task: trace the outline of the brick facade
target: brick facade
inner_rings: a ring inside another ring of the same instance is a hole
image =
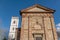
[[[57,40],[57,35],[55,26],[54,21],[54,17],[53,16],[54,10],[46,8],[42,6],[38,5],[35,5],[31,7],[23,10],[21,11],[22,21],[21,30],[20,34],[21,32],[20,36],[20,40],[39,40],[37,39],[46,40]],[[39,39],[39,37],[40,37],[40,38]]]

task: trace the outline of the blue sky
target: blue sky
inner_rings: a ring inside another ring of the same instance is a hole
[[[21,23],[21,16],[20,16],[19,11],[33,5],[37,3],[38,4],[40,4],[49,8],[56,10],[56,12],[54,13],[55,25],[56,23],[57,27],[60,27],[60,0],[36,0],[38,1],[32,0],[0,0],[0,29],[4,29],[9,30],[10,26],[11,18],[12,16],[16,16],[20,17],[20,21]],[[20,26],[19,25],[19,27],[20,27]]]

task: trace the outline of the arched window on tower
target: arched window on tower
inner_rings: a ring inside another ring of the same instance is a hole
[[[15,24],[15,21],[12,22]]]
[[[14,30],[14,26],[13,29],[11,30]]]

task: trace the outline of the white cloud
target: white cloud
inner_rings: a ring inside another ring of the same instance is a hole
[[[59,23],[56,25],[58,31],[59,29],[60,31],[60,23]]]
[[[56,25],[57,29],[57,33],[59,40],[60,40],[60,23],[59,23],[57,24]]]
[[[57,28],[57,32],[60,32],[60,28],[58,26]]]
[[[60,32],[60,24],[59,22],[56,26],[57,28],[57,32]]]
[[[59,23],[55,26],[60,27],[60,23]]]

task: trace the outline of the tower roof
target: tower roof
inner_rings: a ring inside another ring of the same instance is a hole
[[[12,16],[13,19],[19,19],[19,17],[17,16]]]
[[[42,6],[38,4],[36,4],[32,6],[27,8],[20,11],[22,13],[32,12],[36,13],[37,12],[49,12],[53,13],[55,10]]]

